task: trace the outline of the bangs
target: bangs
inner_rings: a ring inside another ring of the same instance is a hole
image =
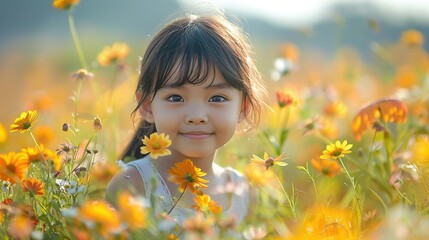
[[[164,87],[167,83],[173,87],[177,87],[189,84],[194,85],[198,85],[203,84],[209,81],[211,85],[215,78],[215,68],[217,67],[213,61],[207,58],[204,58],[202,54],[196,56],[192,48],[190,51],[181,53],[179,52],[165,65],[159,69],[159,77],[158,81],[163,83],[160,88]],[[212,78],[208,79],[209,74],[213,72]],[[154,90],[156,91],[160,89],[159,88]]]

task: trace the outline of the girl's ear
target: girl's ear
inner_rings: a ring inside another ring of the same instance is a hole
[[[151,107],[151,102],[148,100],[144,100],[141,104],[138,111],[145,121],[149,123],[154,123],[154,120]],[[138,91],[136,94],[137,101],[140,102],[142,95],[141,91]]]
[[[238,121],[238,123],[240,123],[247,118],[247,117],[249,113],[249,101],[245,99],[246,100],[243,100],[239,116]]]

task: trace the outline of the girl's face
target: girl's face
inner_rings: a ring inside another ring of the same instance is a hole
[[[154,123],[159,133],[164,133],[170,136],[172,143],[170,148],[173,154],[180,154],[185,157],[196,158],[205,157],[215,153],[215,151],[229,141],[235,132],[237,124],[245,118],[243,106],[243,94],[238,90],[228,85],[220,72],[216,68],[215,71],[211,71],[207,78],[207,81],[199,85],[191,85],[189,84],[177,87],[173,87],[168,83],[174,81],[174,75],[167,83],[164,87],[158,90],[154,97],[152,102],[144,103],[141,110],[146,121]],[[211,84],[211,79],[215,80]]]

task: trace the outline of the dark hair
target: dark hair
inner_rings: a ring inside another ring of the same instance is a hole
[[[246,124],[249,128],[258,125],[262,104],[262,96],[265,92],[265,87],[262,83],[260,74],[250,56],[252,49],[245,35],[237,25],[229,21],[223,14],[219,12],[215,14],[203,15],[188,14],[171,22],[162,29],[150,42],[142,59],[139,79],[136,92],[142,96],[132,114],[133,117],[144,101],[152,100],[157,91],[163,87],[173,74],[177,79],[172,86],[179,86],[187,84],[201,84],[205,82],[210,72],[217,68],[228,84],[242,92],[244,99],[246,115]],[[125,162],[125,157],[137,158],[144,157],[140,152],[143,136],[147,136],[156,131],[155,126],[141,119],[138,128],[130,143],[123,152],[122,158]]]

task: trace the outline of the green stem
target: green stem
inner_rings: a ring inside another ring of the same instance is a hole
[[[69,22],[69,26],[73,41],[75,45],[78,55],[80,62],[83,68],[87,69],[87,63],[83,52],[81,47],[80,43],[75,26],[74,19],[72,11],[69,11],[68,18]]]
[[[352,185],[352,189],[353,189],[356,201],[358,207],[359,213],[360,214],[359,219],[361,219],[362,213],[362,209],[360,205],[360,202],[358,194],[356,188],[356,184],[354,180],[345,166],[345,165],[340,157],[338,158],[348,178]],[[359,224],[359,228],[357,229],[360,229],[360,221],[357,223]]]
[[[285,196],[291,210],[295,220],[296,221],[298,222],[298,217],[295,206],[294,202],[291,199],[283,186],[283,185],[275,172],[276,171],[272,171],[276,179],[281,187],[282,190]]]
[[[182,192],[177,200],[172,207],[167,213],[167,215],[170,214],[175,207],[178,203],[179,201],[182,197],[189,183],[187,182]]]

